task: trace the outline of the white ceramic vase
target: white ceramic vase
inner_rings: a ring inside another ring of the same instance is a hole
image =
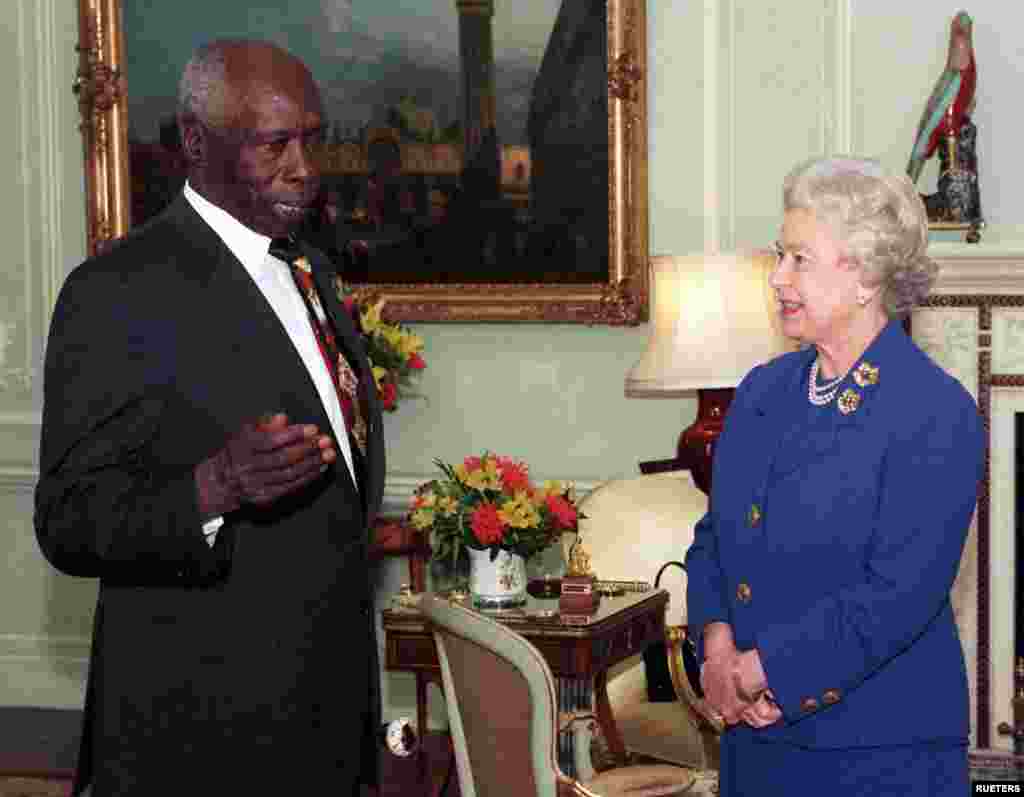
[[[518,555],[501,549],[496,557],[492,562],[490,549],[478,550],[467,548],[470,563],[469,578],[469,591],[475,607],[486,609],[499,609],[520,606],[526,602],[526,588],[527,582],[524,558]]]

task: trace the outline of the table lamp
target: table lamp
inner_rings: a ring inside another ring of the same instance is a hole
[[[731,253],[652,256],[651,262],[653,294],[651,333],[644,353],[625,378],[626,397],[665,398],[698,396],[697,420],[680,434],[674,459],[639,463],[643,474],[679,469],[689,469],[697,486],[710,496],[712,452],[736,387],[751,368],[795,347],[781,333],[769,276],[775,264],[774,254],[766,250],[749,253]]]

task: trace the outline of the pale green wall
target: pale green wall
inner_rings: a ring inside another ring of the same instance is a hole
[[[70,88],[76,71],[77,4],[63,0],[10,0],[0,7],[0,95],[5,101],[5,119],[0,128],[0,155],[4,179],[0,197],[0,232],[7,256],[0,269],[0,322],[16,327],[15,344],[3,347],[0,366],[0,440],[0,543],[6,555],[0,570],[0,704],[74,705],[80,703],[95,585],[56,575],[40,557],[32,531],[32,495],[38,439],[39,365],[50,306],[63,276],[85,253],[85,207],[77,107]],[[31,383],[23,390],[11,372],[27,372]]]

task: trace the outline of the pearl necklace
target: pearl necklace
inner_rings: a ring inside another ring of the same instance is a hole
[[[812,364],[810,369],[808,391],[808,398],[811,404],[817,406],[825,406],[833,399],[838,389],[839,385],[847,374],[843,374],[819,386],[817,383],[820,365],[819,358],[816,358]]]

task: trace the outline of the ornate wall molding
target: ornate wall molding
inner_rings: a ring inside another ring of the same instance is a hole
[[[66,215],[60,129],[62,118],[59,74],[61,53],[57,40],[57,0],[17,0],[18,25],[14,31],[18,69],[17,90],[12,111],[16,145],[11,154],[18,177],[9,181],[9,189],[21,196],[12,202],[18,216],[5,221],[11,228],[6,234],[10,246],[17,250],[0,269],[0,292],[11,299],[0,311],[0,409],[27,410],[37,385],[40,341],[44,339],[50,310],[63,276],[63,262],[66,256],[61,219]]]
[[[14,635],[0,635],[0,704],[10,706],[26,705],[59,708],[79,709],[83,706],[90,648],[90,638],[46,636]]]
[[[785,116],[788,109],[773,108],[766,96],[786,97],[801,109],[808,131],[813,133],[811,144],[827,154],[848,151],[852,138],[852,0],[829,0],[812,8],[758,3],[747,0],[704,0],[702,99],[703,148],[701,152],[704,187],[704,247],[706,251],[728,251],[753,245],[765,245],[763,228],[777,224],[770,211],[778,202],[766,192],[775,192],[793,151],[806,158],[807,148],[792,143],[792,125],[771,125],[773,114]],[[814,70],[791,72],[770,67],[761,60],[746,61],[755,40],[769,53],[785,48],[790,37],[801,34],[808,53],[813,53]],[[743,198],[750,190],[769,204],[754,206]],[[755,117],[757,133],[749,127]]]
[[[0,467],[0,493],[28,495],[33,494],[38,480],[38,470],[33,468],[5,467]]]
[[[987,245],[972,245],[952,246],[937,244],[930,247],[928,251],[940,266],[938,288],[942,293],[953,295],[961,294],[972,295],[985,293],[1002,294],[1024,294],[1024,247],[991,247]]]

